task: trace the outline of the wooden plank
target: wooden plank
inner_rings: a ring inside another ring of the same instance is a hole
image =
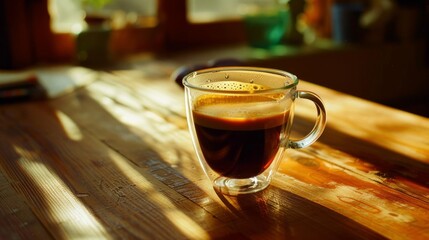
[[[73,120],[55,109],[43,104],[28,104],[13,108],[3,109],[7,116],[5,128],[12,129],[17,134],[1,136],[3,146],[7,145],[6,139],[14,143],[13,149],[1,147],[1,155],[6,159],[19,159],[19,161],[2,161],[2,166],[7,175],[17,183],[18,191],[23,194],[40,220],[55,238],[93,237],[114,238],[150,238],[155,237],[165,239],[206,239],[209,235],[218,236],[229,235],[232,230],[208,214],[201,214],[201,208],[170,189],[153,177],[150,172],[138,167],[130,162],[119,153],[106,147],[101,141],[94,138],[86,131],[73,124]],[[33,116],[31,124],[27,120],[27,116]],[[9,131],[2,131],[2,135]]]
[[[200,169],[194,155],[186,125],[182,90],[162,76],[156,81],[142,77],[107,76],[85,88],[55,101],[1,106],[0,147],[1,171],[14,185],[17,193],[23,197],[38,219],[54,238],[89,236],[120,238],[173,238],[177,239],[234,238],[268,239],[277,238],[307,238],[324,237],[332,239],[377,239],[385,237],[395,239],[425,239],[429,231],[426,217],[428,210],[426,183],[409,176],[386,177],[385,172],[397,165],[401,166],[408,162],[424,170],[426,159],[418,154],[408,154],[414,146],[408,145],[399,149],[390,149],[390,144],[378,142],[385,135],[377,132],[383,130],[375,112],[383,109],[382,122],[389,118],[392,111],[381,106],[363,103],[359,100],[304,83],[302,87],[309,88],[321,94],[326,103],[330,119],[327,130],[318,143],[303,150],[289,150],[271,187],[261,193],[233,198],[216,194]],[[297,107],[297,121],[294,127],[301,135],[311,124],[312,107]],[[372,108],[367,126],[343,129],[342,126],[354,126],[353,120],[364,111]],[[420,138],[415,139],[416,127],[406,127],[401,135],[416,142],[418,149],[428,150]],[[423,119],[398,112],[399,119],[390,123],[403,124],[409,122],[428,123]],[[349,106],[352,102],[355,110],[342,117],[343,108],[336,108],[342,101]],[[389,143],[407,141],[396,138],[388,139]],[[368,139],[375,129],[378,139]],[[427,132],[423,127],[420,132]]]
[[[28,206],[20,194],[13,189],[13,184],[9,183],[5,175],[0,172],[0,206],[1,204],[0,213],[0,239],[28,239],[32,238],[41,239],[52,239],[48,232],[46,231]]]
[[[335,211],[350,218],[390,239],[426,239],[429,235],[429,223],[426,216],[429,211],[429,205],[425,202],[384,185],[367,177],[335,164],[331,163],[333,157],[304,150],[298,151],[289,149],[287,157],[280,166],[280,173],[274,179],[273,185],[296,194]],[[350,161],[355,158],[331,147],[330,151],[335,152],[339,161]],[[326,150],[330,147],[322,146]],[[396,231],[391,231],[392,227]]]
[[[36,116],[44,116],[49,124],[52,115],[39,114],[36,110],[41,108],[43,113],[43,105],[39,104],[28,104],[30,105],[14,106],[8,106],[7,109],[20,109],[20,111],[8,111],[4,109],[2,117],[2,128],[0,140],[1,146],[1,165],[4,172],[14,183],[15,188],[23,197],[39,220],[54,238],[74,237],[108,236],[91,213],[79,200],[73,191],[67,187],[67,183],[62,180],[59,172],[55,171],[55,164],[51,165],[49,161],[59,162],[61,160],[52,155],[51,150],[55,145],[50,146],[44,145],[42,141],[46,137],[51,137],[61,133],[53,127],[45,127],[46,134],[42,135],[37,134],[38,121],[43,121]],[[28,121],[28,116],[35,116],[34,121]],[[85,224],[80,224],[80,222],[85,222]]]

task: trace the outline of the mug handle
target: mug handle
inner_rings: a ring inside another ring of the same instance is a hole
[[[316,94],[312,92],[300,90],[297,90],[295,94],[295,99],[301,98],[306,99],[313,101],[317,109],[317,116],[315,124],[312,130],[304,138],[297,140],[289,140],[289,147],[293,149],[297,149],[306,147],[310,145],[316,141],[321,135],[325,127],[327,119],[326,115],[326,111],[323,103],[320,97]]]

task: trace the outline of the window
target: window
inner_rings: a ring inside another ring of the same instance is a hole
[[[16,0],[3,2],[4,7],[0,9],[1,21],[7,27],[0,30],[8,38],[1,44],[1,51],[6,52],[0,60],[7,66],[23,66],[41,62],[75,61],[76,55],[76,39],[79,34],[90,31],[90,24],[107,24],[110,40],[108,46],[115,56],[121,56],[146,51],[166,51],[218,45],[242,43],[246,41],[246,35],[243,17],[254,9],[257,4],[268,6],[277,0],[127,0],[43,0],[37,1]],[[18,15],[10,12],[23,14],[19,22],[15,20]],[[92,1],[105,4],[99,5],[87,5]],[[15,56],[19,57],[15,60],[11,61]],[[16,34],[18,30],[23,34]]]
[[[218,21],[235,19],[239,18],[239,12],[237,9],[242,1],[238,0],[220,0],[216,1],[196,0],[188,0],[188,7],[187,16],[189,21],[194,23],[198,23]]]
[[[127,25],[153,27],[157,23],[156,19],[157,11],[157,4],[156,0],[84,0],[80,1],[72,0],[49,0],[49,11],[51,18],[51,28],[54,32],[63,33],[71,32],[74,33],[79,33],[85,29],[91,21],[100,20],[105,20],[109,22],[110,27],[118,29]]]
[[[254,14],[257,12],[262,10],[265,11],[269,9],[274,11],[280,4],[286,4],[288,0],[219,0],[215,1],[205,0],[187,0],[188,7],[188,11],[187,15],[190,22],[197,23],[212,22],[216,21],[231,20],[241,20],[244,16]]]
[[[76,34],[88,28],[89,23],[99,21],[108,21],[109,27],[113,29],[120,29],[126,26],[132,26],[135,30],[141,28],[130,35],[140,34],[134,38],[139,39],[143,35],[142,31],[151,32],[146,34],[157,41],[153,43],[149,43],[144,46],[152,50],[162,48],[171,49],[188,48],[200,46],[241,42],[245,40],[244,29],[241,18],[249,10],[249,6],[254,6],[261,3],[275,2],[275,0],[220,0],[216,1],[200,0],[115,0],[85,0],[81,2],[74,0],[50,0],[50,14],[52,18],[51,27],[54,32],[61,33],[69,32]],[[104,4],[88,4],[92,1]],[[130,28],[126,34],[130,34]],[[151,40],[145,39],[145,43]]]
[[[263,48],[269,48],[280,43],[285,35],[286,30],[290,28],[290,13],[288,7],[289,0],[220,0],[216,1],[200,0],[187,0],[188,6],[187,17],[189,22],[194,25],[212,24],[219,25],[223,22],[228,22],[224,29],[217,29],[218,38],[214,41],[223,42],[221,38],[225,38],[225,43],[232,42],[239,40],[245,40],[252,46]],[[233,25],[235,23],[235,27],[229,27]]]

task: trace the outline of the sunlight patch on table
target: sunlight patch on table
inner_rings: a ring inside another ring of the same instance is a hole
[[[137,104],[145,100],[146,103],[152,99],[141,99],[137,96],[130,94],[127,98],[118,96],[111,89],[107,90],[101,94],[97,92],[104,88],[105,86],[101,84],[96,85],[94,84],[89,87],[94,91],[92,95],[95,100],[99,101],[112,116],[120,122],[129,127],[129,130],[134,134],[140,136],[145,136],[144,139],[154,138],[146,142],[152,147],[161,155],[171,163],[176,165],[181,159],[177,159],[177,155],[174,149],[175,146],[180,146],[180,150],[189,152],[193,152],[192,145],[189,138],[188,131],[181,129],[179,131],[174,123],[168,121],[165,117],[171,115],[171,113],[162,111],[168,111],[163,107],[157,107],[157,113],[150,111],[146,111],[144,107]],[[172,145],[172,149],[159,149],[164,144]],[[130,106],[130,102],[134,102],[134,106]],[[186,140],[190,143],[185,144]]]
[[[58,233],[63,237],[74,239],[88,238],[95,239],[103,237],[107,238],[106,230],[103,227],[97,220],[77,198],[60,178],[50,169],[47,166],[36,159],[29,157],[28,151],[20,147],[15,146],[15,151],[22,156],[18,161],[19,165],[26,174],[31,182],[35,187],[30,194],[35,206],[39,206],[39,208],[33,210],[50,225],[58,225],[63,232]]]
[[[159,207],[164,211],[164,216],[170,220],[170,223],[176,227],[187,237],[191,239],[208,239],[209,237],[206,231],[202,228],[194,221],[189,217],[182,212],[172,203],[170,199],[163,195],[159,190],[155,188],[151,182],[157,179],[148,179],[134,168],[129,162],[118,156],[114,152],[110,152],[110,156],[113,161],[116,165],[128,179],[140,189],[147,194],[151,201]]]
[[[57,110],[55,113],[64,130],[64,131],[66,134],[71,140],[78,141],[82,140],[83,136],[82,133],[76,123],[68,116],[62,112]]]
[[[325,103],[327,114],[328,122],[326,130],[333,129],[346,135],[351,136],[357,139],[363,139],[370,143],[388,150],[392,152],[411,157],[422,162],[427,162],[427,152],[424,151],[424,146],[429,143],[426,136],[419,134],[418,129],[413,126],[419,126],[419,128],[427,128],[427,126],[418,123],[413,115],[387,108],[382,108],[377,111],[370,111],[368,108],[368,102],[361,101],[357,101],[353,98],[349,98],[342,96],[335,96]],[[307,101],[298,101],[295,110],[297,116],[309,122],[314,122],[315,108]],[[415,124],[411,125],[398,124],[402,122],[408,122]],[[338,101],[343,104],[333,104]],[[330,121],[331,118],[337,121]],[[413,130],[415,134],[410,134]],[[360,113],[358,118],[355,117]]]

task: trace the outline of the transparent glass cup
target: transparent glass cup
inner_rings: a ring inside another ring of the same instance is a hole
[[[326,123],[326,114],[324,106],[320,98],[314,93],[297,89],[298,79],[295,75],[276,69],[248,67],[219,67],[196,71],[184,77],[185,95],[187,119],[195,151],[201,166],[207,176],[211,180],[216,191],[229,195],[234,195],[257,192],[263,190],[269,185],[274,174],[277,170],[286,148],[302,148],[310,145],[317,140],[322,133]],[[317,110],[317,116],[314,127],[307,136],[298,140],[289,140],[292,125],[294,112],[294,102],[297,97],[313,101]]]

